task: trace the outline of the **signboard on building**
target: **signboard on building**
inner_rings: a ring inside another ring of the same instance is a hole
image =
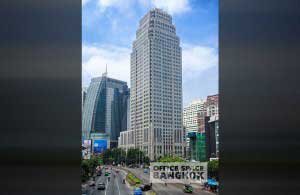
[[[93,143],[93,150],[95,154],[100,153],[104,152],[103,151],[107,149],[107,140],[105,139],[100,139],[98,140],[94,140]]]
[[[91,155],[91,140],[84,140],[82,146],[82,158],[85,159],[90,159]]]
[[[172,163],[160,163],[156,162],[154,163],[150,163],[150,182],[153,183],[180,183],[184,184],[197,183],[202,183],[202,184],[207,181],[207,162],[194,162]]]
[[[94,154],[98,154],[109,148],[110,148],[110,136],[108,134],[104,133],[96,132],[92,132],[90,135],[91,139],[93,140],[92,143],[93,152]]]

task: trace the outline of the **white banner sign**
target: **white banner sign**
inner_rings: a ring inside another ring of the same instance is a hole
[[[153,183],[181,183],[185,184],[194,183],[203,183],[207,181],[207,162],[192,162],[170,163],[160,163],[156,162],[154,163],[150,163],[150,182]]]
[[[91,140],[84,140],[82,147],[85,149],[82,149],[82,158],[85,159],[90,159],[91,155]]]

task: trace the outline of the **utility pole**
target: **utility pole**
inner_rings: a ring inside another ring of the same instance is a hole
[[[138,150],[138,163],[140,167],[140,147]]]
[[[125,149],[125,167],[126,165],[126,161],[127,155],[127,151]]]
[[[141,150],[138,151],[139,157],[139,168],[141,164],[140,158],[141,156]]]

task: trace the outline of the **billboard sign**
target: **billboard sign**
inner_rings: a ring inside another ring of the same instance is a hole
[[[105,150],[107,149],[107,140],[105,139],[101,139],[97,140],[94,140],[94,146],[93,144],[94,153],[101,153]]]
[[[207,162],[194,162],[162,163],[156,162],[154,163],[150,163],[150,182],[153,183],[180,183],[184,184],[197,183],[202,183],[202,184],[207,181]]]
[[[91,140],[84,140],[82,146],[82,158],[85,159],[90,159],[91,155]]]

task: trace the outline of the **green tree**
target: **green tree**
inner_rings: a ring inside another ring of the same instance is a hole
[[[123,149],[119,148],[114,148],[112,149],[108,149],[103,152],[100,156],[102,157],[104,165],[105,164],[112,164],[114,162],[116,164],[122,164],[120,163],[125,162],[126,157],[126,153]]]
[[[132,164],[145,164],[149,165],[150,159],[146,156],[144,152],[138,149],[132,148],[130,148],[127,152],[126,159],[126,163],[127,165]]]
[[[81,174],[82,180],[83,182],[87,180],[88,180],[88,178],[94,174],[95,174],[96,168],[97,166],[101,165],[102,158],[101,155],[100,156],[92,157],[89,159],[83,159],[81,162]]]
[[[87,180],[89,177],[89,175],[91,171],[91,169],[90,169],[88,160],[82,160],[81,165],[81,177],[83,182]]]
[[[217,160],[211,160],[213,161],[209,161],[208,164],[208,177],[212,178],[216,178],[214,179],[219,180],[219,161]]]
[[[213,172],[217,172],[219,169],[219,161],[217,160],[211,160],[213,161],[209,161],[208,164],[208,171]]]

